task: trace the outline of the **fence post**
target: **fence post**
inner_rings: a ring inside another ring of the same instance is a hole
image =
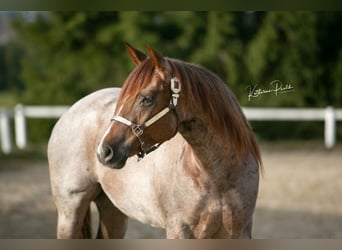
[[[335,113],[333,107],[329,106],[328,106],[325,111],[325,115],[324,132],[324,136],[325,144],[326,148],[330,149],[334,147],[335,143],[336,124],[335,117]]]
[[[15,131],[15,136],[16,144],[19,149],[25,149],[27,146],[27,135],[26,124],[25,109],[23,105],[19,104],[17,106],[16,104],[14,111]]]
[[[0,130],[1,148],[2,152],[6,154],[9,154],[12,150],[11,132],[10,125],[10,114],[8,110],[4,109],[0,109]]]

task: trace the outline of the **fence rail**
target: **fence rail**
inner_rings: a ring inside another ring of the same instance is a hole
[[[333,148],[336,142],[336,121],[342,121],[342,109],[335,109],[331,106],[326,108],[242,108],[248,120],[253,121],[324,121],[324,141],[326,148]],[[27,146],[27,125],[26,120],[29,118],[37,119],[35,118],[46,119],[59,118],[70,106],[26,106],[19,104],[13,110],[0,108],[0,141],[1,151],[6,154],[11,153],[13,149],[11,125],[12,123],[12,119],[14,119],[14,128],[15,144],[18,149],[25,149]]]

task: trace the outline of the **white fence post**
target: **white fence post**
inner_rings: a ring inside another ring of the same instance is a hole
[[[335,113],[333,107],[330,107],[330,106],[326,108],[325,113],[324,132],[324,140],[326,148],[328,148],[329,149],[334,147],[336,138],[335,139],[336,129]]]
[[[1,149],[3,153],[8,154],[12,151],[11,135],[10,122],[10,114],[8,110],[4,109],[0,109],[0,133],[1,145]]]
[[[25,149],[27,146],[27,133],[26,124],[25,109],[23,105],[19,104],[17,105],[16,105],[14,113],[15,129],[15,136],[16,144],[19,149]]]

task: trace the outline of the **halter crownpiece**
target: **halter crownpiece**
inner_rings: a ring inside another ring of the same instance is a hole
[[[181,91],[181,86],[180,82],[177,77],[172,77],[171,82],[170,88],[172,93],[169,105],[153,116],[151,118],[141,125],[138,125],[127,119],[123,117],[118,115],[114,115],[111,119],[111,121],[116,121],[121,123],[131,128],[132,132],[137,138],[140,143],[140,147],[141,151],[137,155],[139,161],[147,154],[153,151],[159,147],[162,143],[157,143],[149,148],[145,148],[143,139],[141,138],[143,134],[145,128],[149,127],[167,114],[168,112],[176,107],[178,103],[179,94]]]

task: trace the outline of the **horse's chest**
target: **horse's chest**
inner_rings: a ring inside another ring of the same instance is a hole
[[[125,203],[124,202],[119,205],[121,210],[129,217],[137,220],[144,224],[148,224],[154,227],[163,228],[165,227],[165,223],[164,218],[160,212],[160,208],[159,208],[158,204],[149,203],[146,207],[146,200],[143,202],[139,202],[139,199],[137,199],[133,202],[129,202]]]
[[[103,189],[116,207],[129,217],[137,220],[145,224],[148,224],[155,227],[164,227],[165,221],[162,213],[160,207],[161,206],[152,186],[152,182],[150,178],[142,178],[137,175],[132,174],[129,179],[122,178],[123,176],[119,174],[114,175],[109,174],[104,176],[102,180],[101,179]],[[111,180],[106,180],[107,177]]]
[[[212,236],[220,228],[222,221],[222,207],[219,199],[215,197],[215,193],[211,196],[209,192],[208,195],[196,195],[188,196],[186,200],[178,200],[173,204],[171,204],[168,210],[167,227],[168,237],[173,238],[207,238]]]

